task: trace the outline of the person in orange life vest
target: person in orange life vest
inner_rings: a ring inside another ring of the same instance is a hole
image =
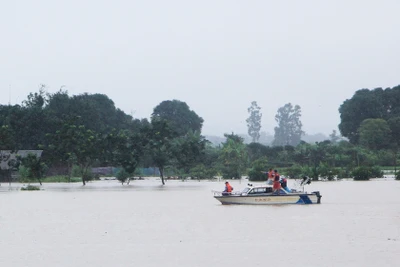
[[[274,176],[274,172],[271,167],[268,172],[263,172],[262,170],[262,173],[267,174],[267,184],[271,185],[273,184]]]
[[[226,181],[225,184],[225,190],[223,192],[227,193],[231,193],[233,191],[233,187],[230,185],[228,181]]]
[[[279,194],[280,193],[281,185],[280,180],[280,176],[277,170],[274,170],[274,178],[273,187],[273,191]]]

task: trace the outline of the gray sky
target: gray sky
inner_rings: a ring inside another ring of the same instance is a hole
[[[203,134],[246,133],[247,108],[254,99],[262,109],[262,130],[273,134],[276,124],[274,118],[278,108],[289,102],[301,105],[303,128],[308,134],[321,133],[330,134],[340,122],[338,107],[360,88],[391,87],[400,84],[400,22],[399,18],[400,0],[274,1],[253,1],[217,0],[187,1],[81,0],[58,1],[54,0],[0,0],[0,104],[20,104],[30,92],[37,92],[40,84],[46,84],[50,93],[56,92],[63,84],[70,95],[89,93],[102,93],[108,95],[120,109],[138,118],[149,117],[154,107],[164,100],[178,99],[186,102],[204,121]]]

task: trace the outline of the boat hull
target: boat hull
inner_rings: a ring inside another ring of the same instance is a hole
[[[251,195],[253,196],[245,195],[246,196],[240,195],[231,195],[213,196],[223,204],[228,204],[261,205],[265,205],[288,204],[320,204],[321,195],[317,191],[309,194],[304,193],[300,194],[271,195]]]

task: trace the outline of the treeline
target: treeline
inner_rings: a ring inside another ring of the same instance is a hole
[[[283,174],[292,177],[307,175],[314,178],[323,177],[330,179],[334,177],[378,177],[383,175],[378,166],[396,166],[398,156],[397,149],[399,142],[400,130],[398,118],[400,114],[394,99],[400,100],[400,86],[392,89],[361,90],[356,92],[352,99],[346,100],[340,108],[341,120],[339,127],[343,136],[348,137],[349,141],[342,140],[334,132],[327,141],[310,144],[301,141],[297,146],[287,145],[265,146],[255,142],[245,145],[242,138],[233,133],[225,135],[226,141],[215,147],[201,135],[203,119],[190,109],[186,103],[178,100],[163,101],[155,107],[149,119],[136,119],[115,107],[113,101],[103,94],[86,94],[70,96],[67,91],[61,90],[53,94],[46,94],[43,88],[36,93],[31,93],[21,105],[0,105],[0,150],[14,150],[41,149],[43,153],[40,159],[30,158],[22,159],[11,168],[21,169],[21,162],[29,178],[39,178],[55,170],[70,176],[73,168],[78,166],[83,185],[93,177],[90,171],[92,167],[109,166],[119,167],[123,169],[116,175],[123,183],[127,178],[138,174],[138,168],[158,167],[163,185],[165,175],[170,175],[202,179],[220,176],[231,179],[247,175],[253,180],[265,180],[265,175],[261,172],[271,167],[280,169]],[[282,114],[294,113],[298,114],[299,109],[288,104],[278,112],[279,117],[276,121],[281,121]],[[275,133],[281,133],[280,127],[279,123]],[[385,93],[391,94],[386,98],[382,98]],[[282,140],[290,140],[282,134]],[[302,124],[297,124],[300,133]],[[381,103],[379,99],[388,99]],[[370,109],[378,111],[373,113]]]

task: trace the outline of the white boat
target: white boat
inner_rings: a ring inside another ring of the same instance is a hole
[[[303,190],[299,191],[294,189],[289,192],[283,189],[281,189],[279,193],[273,191],[272,187],[268,185],[260,185],[254,186],[250,184],[241,191],[237,192],[228,193],[219,191],[213,191],[214,197],[223,204],[241,204],[262,205],[285,204],[321,204],[321,195],[319,191],[315,191],[310,193],[304,192],[304,185],[309,184],[311,180],[307,176],[307,180],[303,178],[303,180],[300,185],[303,186]]]

